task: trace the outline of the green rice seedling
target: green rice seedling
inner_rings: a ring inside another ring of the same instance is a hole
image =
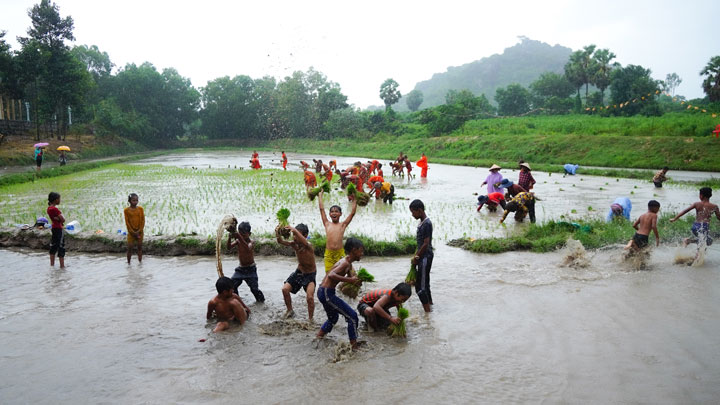
[[[290,238],[291,231],[284,228],[289,225],[288,219],[290,215],[290,210],[286,208],[282,208],[276,212],[276,216],[278,220],[278,224],[277,228],[281,236],[286,239]]]
[[[329,193],[331,190],[330,183],[325,179],[326,180],[322,180],[319,186],[310,189],[307,193],[310,200],[313,201],[316,196],[322,191],[325,193]]]
[[[349,183],[346,189],[346,192],[349,197],[351,196],[355,196],[357,192],[357,189],[354,183]]]
[[[359,285],[348,283],[342,283],[339,288],[342,293],[351,298],[356,298],[358,295],[360,289]],[[357,276],[361,282],[374,282],[374,276],[368,272],[365,268],[362,268],[358,271]]]
[[[370,196],[368,193],[362,192],[357,192],[356,194],[357,204],[360,206],[367,206],[370,200]]]
[[[410,270],[407,275],[405,281],[407,283],[413,286],[416,281],[417,277],[417,266],[411,262]]]
[[[405,308],[399,305],[398,310],[398,316],[401,320],[398,325],[391,324],[388,329],[391,337],[399,337],[406,338],[406,325],[405,321],[409,316],[409,311]]]

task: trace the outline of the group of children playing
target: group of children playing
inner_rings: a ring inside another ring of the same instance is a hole
[[[277,242],[294,250],[298,263],[297,267],[284,282],[281,290],[286,307],[285,318],[295,317],[291,294],[296,294],[302,287],[305,291],[308,310],[308,321],[313,322],[315,303],[315,292],[327,315],[327,319],[316,334],[320,338],[331,332],[341,315],[346,319],[349,339],[353,348],[357,347],[358,312],[364,317],[369,328],[376,329],[399,323],[401,318],[391,315],[390,309],[401,305],[411,296],[411,286],[403,281],[391,289],[379,289],[366,292],[360,299],[356,311],[336,293],[336,286],[342,282],[360,286],[361,282],[353,268],[353,263],[361,260],[364,254],[364,245],[359,239],[350,237],[343,244],[344,232],[356,214],[357,201],[351,198],[351,213],[341,222],[342,208],[334,204],[326,215],[321,192],[318,196],[318,205],[322,222],[326,232],[326,247],[324,255],[325,274],[319,286],[316,285],[316,265],[313,246],[308,239],[309,229],[305,224],[284,227],[292,234],[292,240],[285,240],[281,234],[282,229],[276,229]],[[231,320],[243,324],[249,315],[249,310],[238,294],[238,288],[245,280],[257,302],[264,302],[264,296],[259,289],[249,222],[241,222],[228,238],[228,248],[237,247],[240,264],[231,278],[222,277],[216,282],[217,296],[208,302],[207,318],[217,317],[218,323],[213,332],[217,332],[227,329]],[[417,232],[418,249],[412,261],[417,267],[416,291],[425,311],[430,312],[432,303],[429,274],[431,269],[433,256],[432,243],[432,223],[425,213],[423,201],[413,200],[409,206],[412,216],[420,221]]]

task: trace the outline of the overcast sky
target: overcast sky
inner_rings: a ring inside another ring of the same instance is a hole
[[[677,92],[690,98],[703,97],[699,72],[712,56],[720,55],[720,0],[670,0],[648,1],[619,0],[597,1],[384,1],[238,1],[216,0],[194,1],[127,0],[110,2],[99,0],[62,0],[57,2],[62,16],[74,18],[76,45],[97,45],[118,66],[149,61],[159,69],[174,67],[198,88],[218,77],[244,74],[255,78],[271,75],[281,79],[296,70],[307,70],[311,65],[339,84],[351,103],[361,108],[383,104],[378,95],[380,85],[386,78],[395,78],[403,94],[412,90],[418,81],[427,80],[435,73],[498,53],[517,43],[520,36],[577,49],[591,43],[614,52],[622,65],[638,64],[651,69],[655,79],[664,79],[667,73],[677,72],[683,81]],[[0,30],[7,30],[6,38],[17,51],[16,36],[24,36],[31,23],[26,11],[40,0],[3,0],[0,9]]]

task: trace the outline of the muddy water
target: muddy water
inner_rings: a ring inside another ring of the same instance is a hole
[[[505,236],[518,230],[512,219],[504,227],[498,223],[503,212],[491,213],[484,209],[481,213],[475,213],[477,193],[487,193],[486,187],[479,187],[488,174],[487,168],[435,164],[431,162],[428,179],[410,179],[387,176],[396,188],[396,194],[402,198],[391,207],[374,201],[367,207],[359,209],[358,215],[349,228],[349,232],[356,232],[382,239],[393,239],[397,233],[414,233],[416,225],[407,208],[410,200],[420,197],[425,203],[427,212],[435,227],[435,239],[447,240],[465,236],[471,237]],[[536,208],[538,221],[557,220],[571,220],[588,217],[604,217],[615,198],[622,196],[630,198],[633,204],[632,220],[646,211],[647,202],[652,198],[662,203],[661,211],[679,211],[697,200],[697,189],[680,185],[670,185],[658,190],[648,181],[579,175],[566,177],[533,171],[537,183],[533,191],[541,199]],[[155,164],[207,168],[246,167],[251,152],[224,152],[199,152],[162,156],[140,161],[135,164]],[[303,222],[310,226],[311,231],[321,231],[316,204],[305,201],[302,205],[290,206],[292,223]],[[240,220],[248,219],[259,226],[258,231],[271,232],[274,226],[274,212],[246,211],[234,212]],[[313,157],[328,161],[332,157],[301,154],[288,154],[290,170],[300,170],[298,161],[312,162]],[[279,154],[267,152],[260,154],[262,168],[281,168]],[[338,157],[338,167],[346,167],[358,160],[366,161],[366,158]],[[518,178],[518,170],[501,170],[502,175],[514,181]],[[330,203],[348,204],[332,193]],[[719,177],[720,173],[703,173],[708,178],[714,176]],[[198,232],[203,235],[213,231],[203,229]],[[207,220],[208,226],[215,224],[217,220]],[[392,171],[387,167],[384,173],[388,174]],[[416,167],[413,172],[419,176],[419,171]]]
[[[0,287],[0,332],[3,346],[0,352],[0,403],[222,403],[239,400],[248,403],[444,402],[451,397],[453,403],[563,402],[568,403],[712,403],[720,396],[720,321],[720,271],[720,251],[713,245],[703,266],[694,268],[672,264],[677,248],[653,249],[649,271],[630,271],[621,263],[617,247],[588,254],[586,267],[564,267],[564,254],[511,253],[493,256],[478,255],[451,248],[437,249],[432,278],[436,310],[426,317],[415,295],[411,298],[407,340],[393,340],[380,333],[360,332],[360,339],[368,342],[348,358],[341,355],[347,338],[343,319],[324,341],[312,340],[318,325],[305,326],[306,309],[303,291],[294,297],[296,322],[282,323],[279,315],[285,310],[279,288],[296,263],[290,258],[258,258],[260,285],[268,300],[256,305],[245,285],[239,291],[253,310],[248,324],[214,336],[204,317],[206,302],[214,294],[215,266],[212,258],[187,257],[171,259],[147,257],[142,265],[125,266],[122,255],[70,255],[67,270],[51,269],[44,253],[0,249],[4,281]],[[373,259],[360,262],[378,279],[377,287],[390,287],[404,277],[408,258]],[[327,319],[318,302],[315,321]]]

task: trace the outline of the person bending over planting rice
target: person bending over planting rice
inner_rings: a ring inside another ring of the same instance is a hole
[[[385,181],[381,182],[374,182],[374,188],[376,192],[376,199],[382,199],[384,203],[388,203],[392,204],[395,196],[395,190],[394,186],[390,183]]]
[[[533,193],[525,192],[521,192],[510,200],[505,206],[504,214],[499,223],[503,223],[510,211],[511,212],[515,212],[515,221],[520,222],[524,221],[525,216],[529,214],[531,223],[536,223],[535,210],[535,198]]]
[[[215,315],[219,321],[212,332],[218,332],[226,330],[230,327],[230,322],[236,322],[242,325],[247,319],[250,313],[250,309],[245,304],[239,296],[233,292],[233,282],[230,278],[222,277],[217,280],[216,285],[217,295],[208,302],[206,319],[210,320]]]
[[[362,296],[357,307],[358,313],[364,317],[369,328],[376,330],[381,329],[385,329],[391,324],[398,325],[402,320],[398,317],[393,317],[390,313],[390,309],[393,307],[399,308],[401,304],[407,301],[412,293],[411,286],[406,283],[399,283],[392,289],[379,289],[370,291]]]
[[[340,314],[345,317],[347,324],[349,340],[353,350],[357,348],[357,338],[358,316],[356,312],[344,301],[336,295],[336,287],[339,282],[351,283],[356,285],[360,283],[358,277],[352,275],[353,271],[352,267],[352,263],[361,259],[364,252],[364,247],[361,241],[355,238],[348,238],[345,244],[345,250],[349,253],[344,258],[336,263],[328,274],[324,278],[319,287],[317,292],[318,298],[326,312],[328,319],[321,327],[316,336],[320,338],[331,332],[338,320]]]
[[[301,288],[305,289],[308,309],[308,320],[312,323],[314,312],[314,296],[316,284],[316,266],[313,246],[307,239],[309,231],[307,226],[301,223],[294,228],[290,226],[284,227],[292,232],[294,239],[290,242],[283,240],[278,230],[276,234],[278,244],[286,246],[290,246],[295,252],[298,262],[298,267],[287,279],[283,284],[282,291],[284,300],[287,310],[285,314],[285,318],[294,317],[294,312],[292,306],[292,299],[290,294],[296,294]]]
[[[499,192],[495,192],[487,195],[480,195],[478,198],[478,204],[477,211],[480,211],[484,205],[487,205],[488,210],[491,212],[496,212],[499,204],[504,210],[506,206],[504,195]]]
[[[340,223],[340,217],[342,214],[342,209],[336,205],[331,206],[329,211],[330,221],[326,215],[323,203],[323,193],[322,190],[318,196],[319,206],[322,221],[326,231],[326,247],[324,255],[324,267],[327,274],[339,260],[346,254],[343,248],[343,239],[345,230],[352,220],[357,210],[357,201],[353,198],[351,211],[344,221]]]
[[[234,286],[234,292],[238,295],[238,288],[243,282],[246,282],[257,302],[261,303],[265,301],[264,295],[259,288],[258,283],[257,269],[254,260],[254,244],[250,238],[251,232],[251,225],[247,222],[242,222],[238,225],[237,232],[232,233],[228,236],[227,247],[230,251],[233,247],[237,246],[238,255],[240,266],[236,267],[232,279]]]
[[[417,266],[417,278],[415,282],[415,286],[416,292],[423,306],[425,312],[431,312],[431,307],[433,303],[430,287],[430,279],[429,275],[432,265],[434,255],[432,245],[432,234],[433,228],[432,223],[426,215],[424,205],[421,200],[417,199],[411,202],[409,208],[413,217],[421,221],[417,228],[416,239],[418,248],[412,260],[412,265]]]
[[[304,181],[306,188],[315,187],[317,186],[317,182],[316,178],[315,173],[309,170],[305,170],[304,173]]]

